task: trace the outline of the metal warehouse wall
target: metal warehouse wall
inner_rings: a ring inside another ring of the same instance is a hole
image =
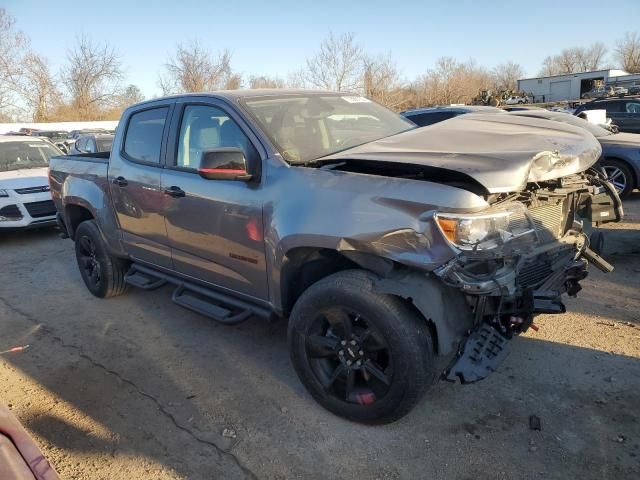
[[[518,80],[518,90],[534,95],[536,101],[553,101],[572,100],[579,99],[581,95],[581,85],[583,80],[602,80],[608,85],[617,84],[616,80],[619,79],[631,80],[632,75],[620,70],[601,70],[574,74],[534,78]]]

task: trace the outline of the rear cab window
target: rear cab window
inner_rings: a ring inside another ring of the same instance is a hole
[[[142,111],[135,113],[130,116],[126,131],[123,152],[126,158],[133,161],[156,164],[160,164],[160,156],[164,127],[166,122],[169,109],[168,105]]]

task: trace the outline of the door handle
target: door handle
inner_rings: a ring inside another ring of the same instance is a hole
[[[120,187],[124,187],[128,185],[128,184],[127,180],[123,177],[122,176],[118,176],[112,180],[112,183]]]
[[[176,186],[172,186],[164,190],[164,194],[168,195],[172,197],[177,198],[185,197],[186,195],[185,191],[180,188],[180,187]]]

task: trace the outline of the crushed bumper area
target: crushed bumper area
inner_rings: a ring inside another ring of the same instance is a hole
[[[508,355],[508,339],[490,325],[482,324],[478,329],[471,333],[464,344],[460,353],[455,359],[450,367],[443,375],[444,379],[452,382],[458,380],[462,383],[472,383],[483,379],[491,373],[495,371]]]

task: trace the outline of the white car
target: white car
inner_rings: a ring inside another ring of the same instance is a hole
[[[49,158],[63,153],[48,141],[36,137],[22,136],[0,136],[0,229],[7,228],[21,228],[52,225],[56,225],[56,210],[52,200],[48,180],[48,170]]]
[[[524,104],[529,103],[529,99],[528,97],[514,96],[510,96],[510,97],[506,99],[505,104],[508,105]]]

